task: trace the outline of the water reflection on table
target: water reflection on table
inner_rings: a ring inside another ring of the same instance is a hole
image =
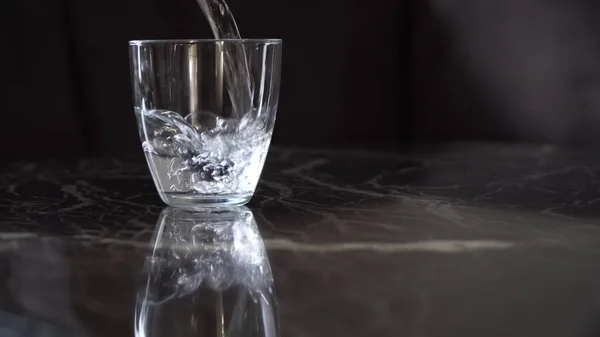
[[[179,336],[277,337],[278,333],[277,307],[270,264],[252,212],[246,207],[213,209],[191,211],[167,207],[161,214],[155,228],[152,248],[146,258],[141,285],[137,295],[134,333],[138,337]]]

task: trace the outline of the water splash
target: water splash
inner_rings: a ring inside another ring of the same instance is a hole
[[[218,118],[214,129],[199,133],[194,126],[178,113],[165,110],[156,110],[144,111],[137,108],[136,115],[142,131],[143,148],[149,162],[153,168],[152,172],[157,180],[162,191],[174,193],[185,193],[190,191],[209,194],[225,193],[238,195],[251,194],[254,189],[270,144],[271,132],[266,130],[266,122],[255,118],[255,114],[248,114],[237,120]]]

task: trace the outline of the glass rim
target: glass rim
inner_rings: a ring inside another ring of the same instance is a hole
[[[282,39],[264,38],[252,38],[230,39],[224,38],[226,39],[160,39],[138,40],[133,40],[129,41],[129,45],[133,45],[137,46],[153,44],[194,44],[207,43],[226,42],[249,43],[282,43]]]

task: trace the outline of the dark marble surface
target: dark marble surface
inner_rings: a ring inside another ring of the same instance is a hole
[[[455,144],[408,154],[381,154],[363,151],[321,151],[272,149],[258,191],[249,205],[262,236],[243,235],[255,250],[220,250],[217,262],[209,267],[198,246],[184,246],[186,252],[197,258],[172,264],[167,253],[161,259],[177,272],[158,278],[159,289],[150,290],[148,261],[154,261],[158,245],[169,246],[173,230],[193,234],[177,228],[160,232],[159,214],[165,207],[158,199],[146,167],[141,160],[96,159],[67,162],[19,163],[4,166],[0,175],[0,336],[134,336],[134,323],[157,336],[186,336],[183,331],[215,312],[195,302],[212,301],[214,294],[194,297],[193,301],[152,310],[147,320],[136,320],[134,313],[141,294],[168,293],[175,283],[185,287],[194,278],[180,276],[202,267],[208,286],[247,279],[238,275],[260,275],[260,289],[268,289],[272,270],[282,336],[298,337],[341,336],[600,336],[600,155],[593,151],[531,145]],[[244,229],[228,236],[234,239],[243,233],[254,233],[254,221]],[[257,300],[243,310],[256,315]],[[262,310],[263,320],[278,316]],[[259,274],[250,273],[256,265],[264,266]],[[238,252],[258,252],[254,259]],[[205,214],[193,221],[206,223]],[[265,304],[275,303],[274,298],[266,297]],[[265,246],[268,260],[262,256]]]

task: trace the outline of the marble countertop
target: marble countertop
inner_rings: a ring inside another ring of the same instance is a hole
[[[272,149],[256,194],[247,208],[230,213],[181,214],[161,204],[144,162],[137,158],[5,164],[0,173],[0,290],[0,336],[135,336],[185,336],[192,331],[218,331],[218,312],[234,320],[252,316],[267,331],[278,323],[282,337],[377,336],[550,336],[581,337],[600,336],[600,157],[595,151],[537,145],[453,144],[407,154],[364,152]],[[225,222],[227,232],[213,230]],[[218,296],[211,289],[230,289]],[[230,336],[249,336],[239,331]]]

